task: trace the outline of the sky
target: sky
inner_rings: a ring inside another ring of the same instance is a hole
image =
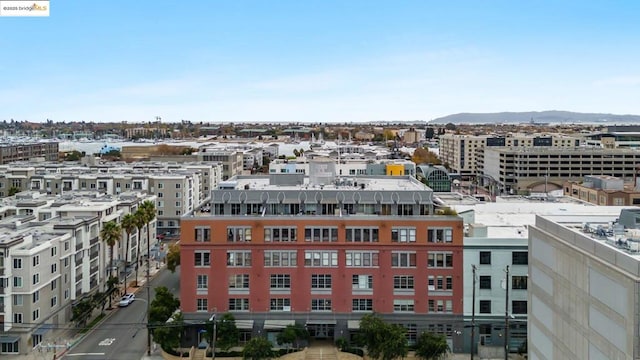
[[[640,1],[508,0],[387,1],[365,0],[229,0],[177,1],[117,0],[103,1],[51,0],[49,17],[0,17],[0,120],[32,121],[145,122],[160,116],[163,122],[336,122],[405,121],[427,120],[462,112],[534,111],[553,110],[640,115]]]

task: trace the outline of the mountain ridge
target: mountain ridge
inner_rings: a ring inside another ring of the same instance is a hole
[[[640,123],[640,115],[627,114],[623,115],[600,113],[584,113],[565,111],[550,110],[546,111],[514,112],[482,113],[462,113],[454,114],[434,119],[428,123],[435,124],[445,124],[449,123],[458,124],[485,124],[500,123],[511,124],[526,123],[539,124],[543,123],[556,124],[594,124],[592,123],[603,124]]]

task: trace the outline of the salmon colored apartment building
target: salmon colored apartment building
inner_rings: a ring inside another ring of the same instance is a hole
[[[230,312],[234,315],[243,340],[263,334],[272,340],[283,327],[295,323],[306,326],[313,337],[335,339],[350,336],[358,330],[360,316],[374,311],[388,321],[406,326],[410,342],[423,330],[445,333],[451,342],[456,341],[454,334],[462,326],[463,270],[462,248],[463,230],[462,219],[456,216],[436,215],[432,191],[413,177],[367,176],[339,178],[323,163],[320,169],[311,166],[309,175],[293,174],[236,177],[222,183],[212,194],[209,202],[181,219],[181,306],[185,319],[193,323],[203,322],[215,314]],[[192,342],[204,342],[196,328],[190,335]]]

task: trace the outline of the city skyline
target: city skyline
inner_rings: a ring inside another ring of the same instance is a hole
[[[637,63],[640,28],[634,18],[640,8],[640,4],[629,1],[610,3],[568,1],[560,3],[548,1],[514,4],[508,1],[443,3],[415,1],[398,3],[354,1],[350,2],[260,2],[254,1],[207,4],[155,4],[119,1],[87,5],[53,2],[48,18],[2,18],[0,29],[7,36],[0,38],[2,83],[0,90],[0,119],[23,121],[152,121],[157,114],[169,123],[187,119],[196,122],[354,122],[427,120],[462,112],[538,111],[554,109],[581,112],[639,114],[636,100],[640,94],[640,67]]]

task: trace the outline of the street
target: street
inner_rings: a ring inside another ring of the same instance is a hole
[[[61,358],[71,360],[133,360],[141,359],[146,352],[147,346],[146,314],[147,304],[146,289],[143,287],[138,290],[135,301],[127,307],[119,308],[107,319],[97,327],[90,331],[83,340],[76,345]],[[153,289],[159,286],[166,286],[174,294],[179,294],[179,272],[173,274],[165,268],[158,273],[152,281],[151,295],[152,299],[155,293]]]

